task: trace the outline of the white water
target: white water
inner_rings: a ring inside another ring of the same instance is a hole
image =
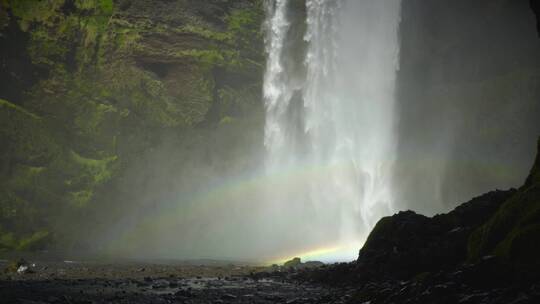
[[[389,215],[394,210],[391,181],[396,142],[394,101],[396,71],[398,67],[398,30],[401,0],[307,0],[305,13],[299,8],[296,0],[269,0],[265,2],[267,15],[266,29],[267,63],[264,86],[266,113],[265,140],[268,174],[280,176],[285,187],[272,186],[267,196],[273,208],[285,210],[297,217],[297,229],[320,235],[324,242],[337,239],[337,246],[346,252],[333,253],[341,257],[356,258],[358,246],[381,216]]]

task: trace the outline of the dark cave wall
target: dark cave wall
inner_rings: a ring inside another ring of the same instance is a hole
[[[531,8],[535,14],[536,16],[537,21],[536,26],[537,24],[537,30],[540,38],[540,1],[538,0],[530,0],[530,4]]]
[[[445,211],[475,195],[497,188],[517,187],[523,182],[534,157],[535,143],[540,130],[540,55],[540,41],[535,30],[535,17],[528,0],[434,1],[404,0],[402,7],[400,69],[398,73],[398,102],[400,121],[397,127],[399,138],[396,184],[400,210],[408,208],[429,213]]]

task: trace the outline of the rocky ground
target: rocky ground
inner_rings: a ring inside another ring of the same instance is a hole
[[[493,256],[487,256],[480,261],[473,263],[465,263],[452,269],[442,269],[432,272],[423,272],[402,280],[390,277],[365,279],[360,283],[353,283],[354,277],[358,277],[359,268],[357,263],[347,263],[328,266],[312,271],[297,272],[296,279],[305,282],[317,282],[332,286],[351,286],[347,295],[347,303],[394,304],[415,303],[452,304],[456,303],[465,304],[517,304],[540,303],[540,280],[512,275],[511,271],[503,261]]]
[[[260,275],[252,275],[263,268],[258,267],[206,262],[204,266],[196,263],[171,264],[129,263],[122,262],[108,263],[63,261],[61,262],[37,262],[33,267],[33,262],[29,262],[29,268],[22,273],[13,272],[9,274],[4,273],[0,280],[0,298],[2,303],[286,303],[290,304],[311,303],[344,303],[347,298],[345,289],[325,287],[314,284],[303,283],[290,279],[295,271]],[[4,261],[2,267],[9,268],[8,262]]]
[[[66,261],[27,263],[28,269],[1,273],[0,282],[0,297],[3,303],[285,303],[290,304],[313,303],[468,303],[502,303],[523,304],[540,302],[540,282],[523,278],[513,278],[503,271],[504,265],[497,257],[487,257],[476,263],[465,264],[451,271],[442,269],[437,272],[425,272],[408,279],[378,278],[359,285],[351,277],[351,269],[356,275],[357,263],[329,265],[312,268],[266,268],[257,266],[229,264],[211,261],[183,263],[103,262],[88,262]],[[5,259],[0,266],[5,269],[12,267]]]

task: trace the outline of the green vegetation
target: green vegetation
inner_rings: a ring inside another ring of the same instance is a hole
[[[35,120],[40,119],[37,115],[33,114],[21,107],[2,99],[0,99],[0,110],[9,112],[12,111],[20,113],[26,115],[30,118]]]
[[[8,0],[7,5],[11,10],[14,16],[18,17],[20,26],[23,31],[28,31],[32,23],[39,23],[45,26],[49,26],[53,25],[55,16],[57,16],[59,10],[64,3],[64,0],[52,0],[48,1],[28,0]]]
[[[469,257],[472,259],[477,259],[485,255],[492,254],[501,256],[520,264],[527,264],[531,262],[535,262],[540,252],[539,246],[540,238],[540,182],[538,178],[539,174],[540,154],[540,140],[539,142],[539,152],[534,166],[525,184],[514,196],[504,203],[494,216],[485,224],[473,233],[469,240]]]
[[[54,245],[79,246],[77,235],[86,223],[94,229],[95,223],[118,220],[122,204],[129,206],[129,200],[119,201],[116,185],[124,181],[128,170],[139,165],[141,155],[160,147],[164,134],[183,134],[197,139],[204,130],[193,127],[214,125],[217,129],[216,142],[232,150],[242,148],[236,141],[228,141],[231,136],[255,131],[254,125],[260,123],[260,77],[263,55],[261,28],[262,10],[261,1],[242,0],[231,5],[229,13],[215,17],[226,25],[212,23],[182,1],[171,3],[155,17],[155,2],[148,6],[147,0],[137,0],[122,4],[111,0],[0,0],[0,36],[7,27],[11,15],[24,36],[24,47],[19,52],[27,57],[33,70],[9,71],[19,81],[37,77],[21,94],[23,99],[14,103],[0,98],[0,139],[4,144],[0,153],[0,250],[32,250]],[[196,149],[216,150],[195,140]],[[240,76],[243,82],[233,85],[224,82]],[[128,10],[134,6],[137,18]],[[219,79],[215,73],[217,69],[222,71]],[[0,58],[8,62],[14,58]]]
[[[260,28],[264,17],[262,11],[262,1],[256,1],[256,5],[259,9],[251,9],[235,10],[226,18],[228,26],[228,30],[233,40],[233,42],[242,47],[249,47],[249,45],[256,46],[262,39],[262,35]]]

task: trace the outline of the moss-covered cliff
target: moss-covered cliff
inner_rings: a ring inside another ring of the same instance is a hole
[[[75,227],[93,225],[105,220],[103,210],[120,210],[126,204],[113,199],[122,199],[118,184],[125,180],[127,172],[174,134],[173,145],[190,140],[194,142],[196,153],[218,153],[219,144],[204,144],[194,139],[210,129],[227,138],[236,137],[253,139],[249,135],[261,129],[261,105],[260,98],[263,55],[263,45],[261,31],[262,9],[260,0],[224,1],[177,0],[173,1],[125,0],[1,0],[0,5],[0,142],[0,250],[39,248],[52,243],[75,246],[72,236]],[[121,214],[112,212],[106,220],[112,222]],[[240,149],[245,142],[239,141],[234,147]]]
[[[501,256],[515,263],[518,267],[523,265],[526,270],[536,272],[540,267],[538,259],[540,252],[540,142],[539,139],[537,157],[533,167],[525,183],[516,194],[506,201],[492,218],[474,232],[469,239],[468,254],[471,259],[477,259],[485,255],[492,254]]]

